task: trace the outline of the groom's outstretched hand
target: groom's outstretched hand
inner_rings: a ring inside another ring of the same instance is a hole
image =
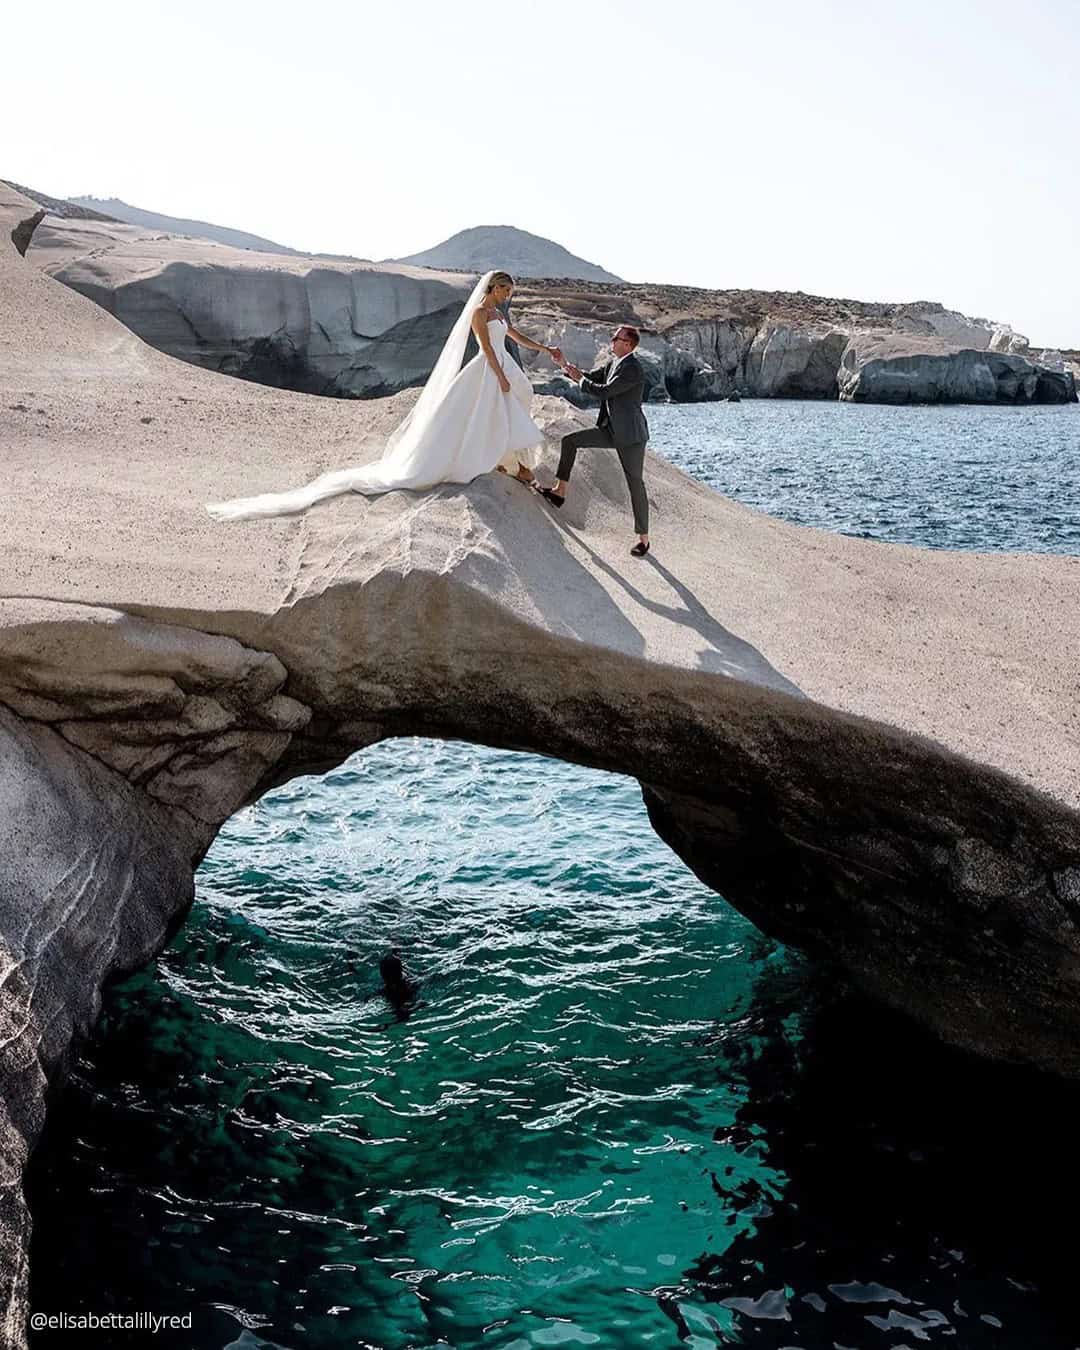
[[[577,367],[571,363],[566,363],[563,367],[564,371],[573,381],[581,380],[583,372]]]

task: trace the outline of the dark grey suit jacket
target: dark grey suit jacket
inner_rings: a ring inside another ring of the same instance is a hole
[[[647,444],[649,428],[641,406],[645,387],[644,371],[635,354],[631,352],[621,361],[613,379],[609,381],[607,377],[612,361],[598,367],[582,378],[581,389],[601,400],[597,426],[609,428],[616,447],[629,447]]]

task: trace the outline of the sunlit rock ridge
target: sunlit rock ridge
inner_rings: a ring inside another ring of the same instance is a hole
[[[562,347],[573,361],[591,364],[619,321],[640,327],[649,398],[679,401],[715,400],[732,396],[822,398],[889,403],[1058,403],[1076,400],[1074,369],[1060,353],[1037,350],[1007,325],[968,317],[933,302],[886,304],[786,293],[627,283],[552,242],[513,227],[476,227],[421,253],[380,263],[304,254],[235,230],[140,211],[114,199],[80,198],[129,222],[73,219],[56,198],[33,194],[51,213],[35,234],[30,257],[48,272],[93,299],[155,347],[209,369],[301,391],[349,397],[386,396],[424,381],[477,273],[500,266],[518,278],[513,318],[530,337]],[[541,391],[576,399],[576,391],[547,361],[526,350],[522,358]]]

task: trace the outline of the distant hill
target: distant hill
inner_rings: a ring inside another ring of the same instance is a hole
[[[385,262],[480,273],[495,267],[504,268],[517,278],[569,279],[618,284],[622,279],[596,264],[583,260],[553,241],[511,226],[482,226],[466,229],[428,250],[407,257],[384,259]],[[348,255],[306,253],[254,234],[200,220],[175,217],[134,206],[115,197],[99,198],[88,194],[62,200],[15,184],[11,185],[59,217],[117,221],[157,232],[191,236],[243,249],[288,256],[310,256],[335,261],[363,261]]]
[[[203,221],[173,217],[139,208],[115,198],[102,199],[91,196],[81,196],[68,199],[73,203],[122,222],[157,231],[203,238],[235,247],[293,256],[300,255],[299,251],[256,235]]]
[[[474,227],[464,230],[423,252],[387,261],[437,268],[449,268],[481,273],[493,268],[503,268],[516,277],[545,278],[571,278],[598,282],[619,283],[622,279],[599,266],[579,258],[557,243],[514,227],[502,225]]]
[[[118,219],[67,200],[56,198],[20,184],[5,180],[19,193],[41,206],[55,216],[67,219],[84,219],[106,221],[112,221]]]

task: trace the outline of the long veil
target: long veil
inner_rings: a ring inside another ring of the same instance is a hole
[[[449,335],[422,392],[410,411],[388,437],[381,459],[367,465],[329,472],[296,489],[206,504],[206,510],[217,519],[230,520],[291,514],[327,498],[350,491],[374,494],[401,488],[420,488],[432,486],[425,478],[417,454],[424,435],[453,381],[461,369],[474,311],[487,292],[494,271],[488,271],[479,279]]]

